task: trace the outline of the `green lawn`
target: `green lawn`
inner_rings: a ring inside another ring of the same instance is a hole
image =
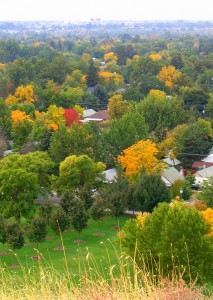
[[[29,245],[30,242],[26,240],[25,246],[16,252],[17,256],[15,257],[12,252],[6,255],[0,255],[1,265],[11,273],[21,276],[20,275],[29,271],[37,270],[41,265],[44,268],[53,267],[57,272],[62,273],[66,272],[66,266],[72,276],[78,277],[79,270],[84,273],[84,269],[88,270],[95,269],[106,275],[104,270],[109,270],[110,266],[116,265],[120,250],[119,244],[116,242],[118,229],[112,228],[118,225],[116,220],[110,216],[106,216],[99,224],[93,220],[89,220],[87,228],[82,231],[80,237],[73,231],[62,233],[62,240],[64,245],[65,251],[59,251],[56,249],[62,246],[60,238],[53,231],[49,230],[48,235],[50,239],[39,245],[39,251],[43,256],[45,258],[39,261],[31,258],[37,255],[36,246],[34,245]],[[121,228],[128,217],[121,217],[118,222]],[[0,252],[8,252],[9,250],[6,245],[4,248],[0,244]],[[10,267],[15,264],[19,264],[22,266],[18,268],[12,268]],[[93,235],[97,233],[101,233],[104,235],[102,236]],[[75,242],[80,239],[84,243],[77,243]]]

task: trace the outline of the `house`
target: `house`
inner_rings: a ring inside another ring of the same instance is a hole
[[[83,122],[96,121],[107,121],[109,119],[109,115],[108,110],[101,110],[97,112],[96,113],[89,117],[86,117],[83,121]]]
[[[195,161],[197,162],[194,162],[194,163],[191,168],[191,172],[194,174],[198,171],[199,171],[206,168],[213,166],[213,162]]]
[[[171,167],[164,169],[163,174],[162,172],[161,178],[166,185],[167,187],[171,187],[174,183],[175,181],[180,180],[185,180],[184,176],[174,167]]]
[[[195,176],[196,184],[200,184],[202,185],[205,180],[206,182],[209,178],[213,176],[213,166],[210,166],[198,171],[194,174]]]

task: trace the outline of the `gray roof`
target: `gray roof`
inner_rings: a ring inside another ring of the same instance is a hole
[[[169,167],[171,168],[164,169],[163,173],[161,177],[163,181],[167,183],[168,187],[169,186],[173,185],[175,181],[179,180],[183,180],[185,179],[183,175],[179,172],[178,171],[178,170],[173,167]]]
[[[178,159],[174,158],[173,160],[170,158],[168,157],[162,160],[167,164],[171,166],[173,166],[181,164],[181,163]]]
[[[199,171],[197,171],[197,174],[204,178],[208,178],[213,176],[213,166],[210,167],[206,168],[205,168]]]
[[[208,155],[206,158],[205,158],[201,161],[208,162],[213,162],[213,154]]]
[[[91,109],[86,109],[85,111],[84,109],[83,116],[84,118],[89,117],[95,114],[97,112],[95,110]]]
[[[116,180],[117,172],[118,171],[114,168],[113,168],[111,169],[110,169],[103,171],[103,174],[105,174],[105,182],[111,182]]]

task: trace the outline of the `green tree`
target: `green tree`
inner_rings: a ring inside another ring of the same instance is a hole
[[[70,189],[71,190],[79,189],[88,183],[91,187],[97,186],[95,185],[101,180],[100,176],[101,172],[105,169],[105,165],[100,162],[96,163],[90,158],[86,155],[82,155],[78,156],[72,155],[66,158],[60,165],[59,172],[59,176],[56,181],[56,185],[59,193]]]
[[[35,209],[34,206],[34,201],[38,196],[40,189],[37,176],[33,173],[29,172],[22,168],[13,169],[3,170],[0,171],[0,204],[1,210],[6,217],[14,216],[18,220],[20,221],[21,216],[29,217],[33,214]]]
[[[72,224],[74,229],[78,232],[79,236],[80,236],[81,231],[85,228],[86,228],[88,220],[88,214],[85,207],[85,203],[83,200],[76,196],[73,201],[72,205],[70,209],[69,214],[71,218],[71,224]]]
[[[109,159],[113,157],[116,161],[117,155],[125,149],[142,139],[146,139],[147,135],[147,126],[144,119],[143,115],[138,112],[127,112],[121,119],[112,121],[110,127],[102,133],[102,139],[105,147],[104,147]]]
[[[176,276],[182,274],[184,279],[189,280],[195,280],[199,274],[199,279],[210,279],[212,275],[213,258],[212,237],[208,236],[211,226],[206,221],[199,211],[192,207],[188,207],[181,203],[175,203],[172,205],[165,203],[161,203],[154,209],[153,213],[145,217],[144,221],[134,220],[129,220],[124,226],[121,242],[127,253],[134,257],[136,251],[136,260],[139,265],[144,268],[144,264],[147,269],[154,275],[159,275],[168,276],[174,278],[174,271]]]
[[[89,66],[86,79],[87,81],[87,85],[90,87],[94,87],[98,82],[98,68],[94,65],[94,61],[92,60],[91,59]]]
[[[42,205],[41,203],[39,211],[39,215],[44,221],[45,219],[46,224],[49,225],[50,223],[51,214],[52,214],[54,206],[53,205],[50,201],[51,200],[49,200],[45,201]]]
[[[113,217],[114,217],[118,220],[119,217],[124,214],[125,211],[127,206],[127,201],[128,183],[127,179],[123,174],[119,174],[121,175],[118,175],[116,180],[106,185],[100,192],[101,198],[105,200],[106,206],[106,208],[110,209],[110,211]]]
[[[200,191],[199,197],[202,201],[204,203],[209,207],[212,208],[213,206],[213,177],[210,177],[209,180],[204,182],[201,188],[201,193]]]
[[[101,195],[97,195],[96,194],[95,199],[92,205],[91,210],[91,216],[94,220],[99,222],[101,219],[105,214],[106,204],[104,200],[99,196]]]
[[[177,126],[185,121],[186,115],[185,110],[184,112],[183,102],[174,97],[171,99],[165,96],[159,98],[153,95],[149,94],[145,99],[138,104],[138,109],[143,115],[148,126],[150,131],[155,131],[156,135],[160,137],[162,130],[166,128],[166,129],[170,130]]]
[[[61,207],[57,207],[52,213],[51,215],[50,222],[50,226],[53,231],[59,236],[67,229],[69,228],[70,224],[70,218],[69,218]],[[60,236],[59,238],[59,244],[60,242]]]
[[[7,224],[6,229],[7,243],[12,247],[13,251],[14,251],[23,247],[24,243],[24,233],[19,223],[15,222],[12,222]]]
[[[147,174],[142,171],[142,172],[137,180],[136,178],[135,185],[134,183],[135,188],[133,192],[133,197],[135,200],[136,198],[138,203],[140,203],[140,207],[141,211],[146,212],[152,212],[155,207],[156,207],[158,203],[163,202],[170,202],[171,200],[170,192],[169,191],[165,184],[162,180],[160,175],[156,174]]]
[[[173,150],[177,157],[183,164],[186,169],[189,169],[195,160],[201,160],[210,151],[212,140],[212,130],[211,123],[208,121],[203,119],[199,119],[195,122],[191,123],[187,126],[176,136]]]
[[[35,217],[31,222],[27,230],[27,234],[31,242],[36,243],[37,248],[38,250],[38,244],[44,242],[47,235],[47,228],[46,223],[44,219],[40,217]]]
[[[3,245],[3,248],[7,240],[6,228],[6,224],[5,219],[3,215],[0,215],[0,243],[4,244]]]

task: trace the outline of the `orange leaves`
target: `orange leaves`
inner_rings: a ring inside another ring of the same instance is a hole
[[[148,174],[157,172],[159,169],[160,165],[156,156],[158,152],[157,147],[156,149],[156,144],[152,142],[149,140],[141,140],[141,141],[124,150],[122,154],[118,156],[118,162],[121,163],[121,164],[127,175],[138,175],[143,166]]]
[[[156,54],[150,54],[149,56],[152,60],[156,61],[157,60],[161,60],[162,58],[160,54],[158,53]]]
[[[11,112],[11,116],[13,121],[13,126],[18,122],[20,122],[26,119],[31,122],[33,122],[33,120],[31,120],[30,116],[25,113],[27,112],[23,112],[19,110],[15,110]]]
[[[167,66],[169,67],[164,66],[159,73],[158,78],[162,81],[163,81],[166,86],[170,88],[174,87],[173,86],[173,83],[175,79],[176,79],[180,76],[181,72],[177,70],[176,69],[174,66]]]
[[[14,95],[9,95],[5,101],[6,104],[11,105],[16,104],[33,103],[34,101],[34,94],[33,87],[30,85],[24,87],[22,84],[21,86],[17,87]]]
[[[211,224],[211,232],[207,235],[212,236],[213,236],[213,209],[211,208],[207,208],[206,210],[202,211],[201,212],[201,213],[206,220],[207,222]]]

